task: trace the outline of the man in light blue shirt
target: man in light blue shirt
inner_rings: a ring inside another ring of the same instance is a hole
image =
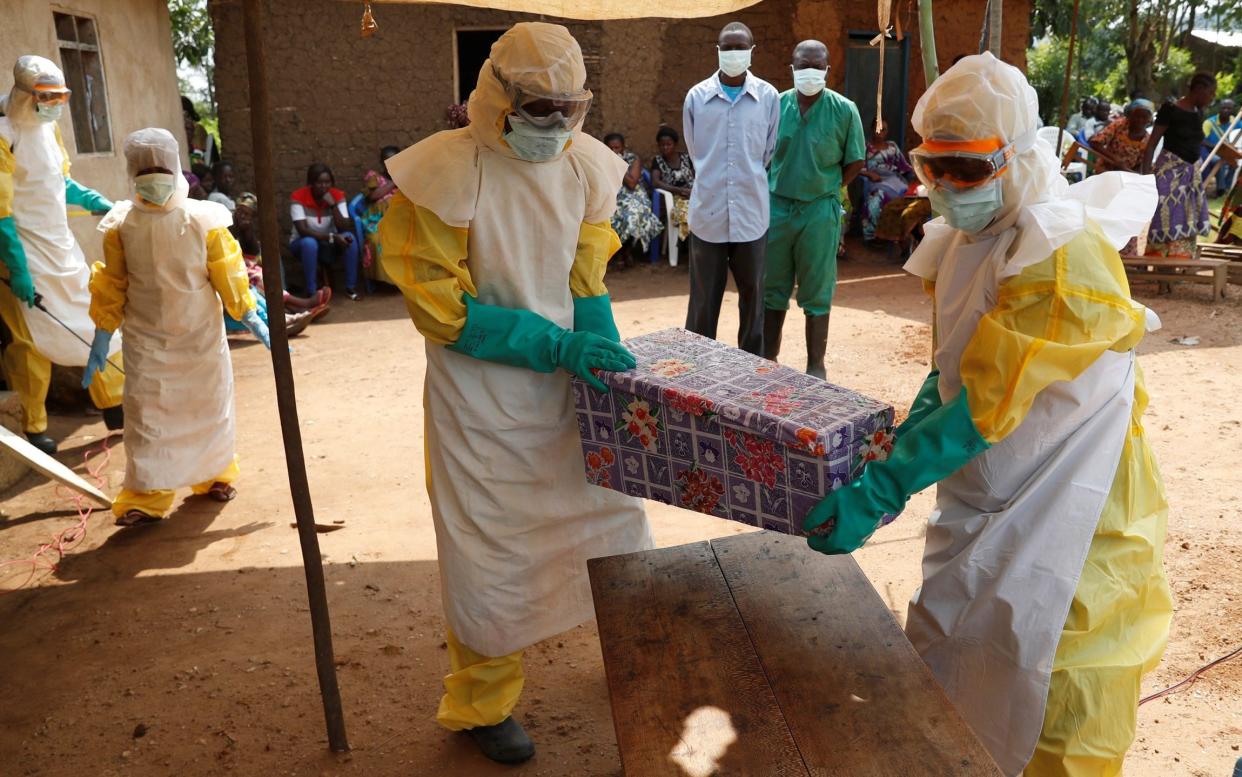
[[[748,72],[753,44],[752,32],[745,25],[735,21],[723,27],[718,40],[719,71],[690,90],[684,101],[683,122],[685,142],[697,173],[689,205],[690,247],[690,297],[686,329],[714,339],[723,296],[730,270],[740,295],[738,347],[758,355],[763,351],[763,292],[766,237],[769,221],[767,166],[775,149],[780,112],[778,91],[770,84]]]

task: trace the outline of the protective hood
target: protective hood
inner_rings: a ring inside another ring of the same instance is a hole
[[[188,194],[188,183],[181,172],[179,144],[171,132],[161,128],[145,128],[131,133],[124,142],[123,151],[126,158],[127,172],[132,188],[136,177],[144,170],[151,168],[163,168],[169,170],[175,178],[176,191],[163,207],[154,206],[135,197],[133,206],[143,210],[154,211],[170,210],[183,202]]]
[[[468,101],[469,130],[478,143],[506,156],[517,158],[502,138],[505,118],[512,110],[510,96],[496,74],[512,85],[540,94],[576,93],[585,87],[586,70],[579,44],[564,26],[544,23],[516,23],[492,45],[489,58],[481,67],[476,87]],[[572,127],[576,134],[581,129],[582,119]]]
[[[63,73],[54,63],[47,59],[36,55],[25,55],[18,58],[13,71],[14,83],[4,107],[4,113],[14,124],[36,124],[42,122],[35,109],[34,93],[37,87],[51,87],[66,88]]]
[[[1063,196],[1069,186],[1059,173],[1059,162],[1050,146],[1037,141],[1038,101],[1036,93],[1019,70],[997,59],[990,52],[966,57],[948,70],[929,87],[917,104],[911,120],[914,129],[923,139],[952,140],[976,140],[993,137],[1015,144],[1017,153],[1002,176],[1003,205],[990,231],[1011,225],[1017,212],[1025,206]]]

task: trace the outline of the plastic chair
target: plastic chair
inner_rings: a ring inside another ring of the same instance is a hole
[[[656,197],[661,201],[665,226],[665,234],[667,238],[669,266],[674,267],[678,266],[679,254],[677,231],[673,222],[674,200],[673,195],[665,189],[654,190],[653,205]]]
[[[367,246],[365,239],[365,230],[362,224],[367,206],[366,194],[359,193],[350,200],[348,206],[348,211],[354,222],[354,238],[359,248],[359,272],[362,277],[365,290],[369,295],[374,289],[372,281],[366,274],[361,265]]]

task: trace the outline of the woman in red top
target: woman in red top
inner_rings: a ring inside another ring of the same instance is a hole
[[[321,163],[314,163],[307,169],[307,185],[294,191],[291,197],[291,218],[294,228],[290,249],[303,265],[306,297],[315,297],[317,290],[317,273],[320,262],[328,262],[342,257],[345,267],[347,297],[354,300],[359,298],[356,290],[358,278],[359,248],[354,241],[354,222],[349,215],[344,192],[336,187],[331,169]]]

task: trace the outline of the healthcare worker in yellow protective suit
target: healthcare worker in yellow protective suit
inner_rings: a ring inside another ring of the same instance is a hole
[[[523,686],[522,649],[594,617],[586,560],[651,547],[650,531],[640,501],[586,483],[570,382],[571,372],[603,388],[589,370],[633,368],[635,359],[621,346],[603,279],[607,261],[620,244],[609,223],[626,165],[604,145],[580,130],[591,99],[580,48],[564,26],[521,22],[505,33],[493,46],[468,103],[469,127],[436,134],[390,159],[387,166],[399,188],[380,224],[384,268],[402,290],[414,323],[426,339],[427,363],[424,397],[428,483],[437,540],[450,667],[436,720],[450,730],[467,730],[488,758],[517,763],[533,755],[533,744],[511,714]]]
[[[80,185],[70,177],[70,162],[57,124],[70,96],[61,70],[45,58],[29,55],[19,58],[14,68],[14,82],[0,118],[0,259],[5,267],[0,268],[0,316],[14,338],[3,354],[4,371],[10,387],[19,394],[27,438],[44,453],[56,453],[56,442],[47,435],[45,400],[51,383],[51,365],[85,366],[93,327],[88,316],[90,271],[84,255],[68,225],[67,202],[92,211],[107,211],[113,204],[97,192]],[[121,404],[123,375],[110,365],[90,387],[91,400],[103,411],[108,430],[123,427]],[[111,346],[112,363],[119,365],[119,339]],[[33,307],[37,293],[46,312]]]
[[[257,314],[240,247],[230,233],[231,215],[222,204],[189,199],[176,139],[165,129],[149,128],[131,133],[123,146],[135,199],[119,202],[102,221],[105,260],[92,268],[90,314],[97,327],[83,384],[89,385],[101,368],[117,328],[124,328],[124,354],[128,375],[124,393],[125,412],[130,421],[125,432],[127,463],[123,489],[112,505],[119,526],[156,522],[171,508],[177,487],[191,486],[194,493],[226,503],[237,495],[232,483],[238,475],[234,444],[233,377],[221,306],[271,348],[267,328]]]
[[[1134,350],[1155,316],[1132,300],[1117,250],[1149,220],[1157,202],[1152,178],[1111,172],[1068,187],[1051,148],[1035,139],[1037,99],[1020,71],[986,54],[965,58],[932,84],[914,110],[913,125],[924,141],[910,156],[939,214],[905,268],[924,279],[934,302],[934,368],[898,431],[890,460],[869,465],[860,478],[828,496],[807,518],[811,546],[826,552],[850,552],[863,544],[885,513],[900,513],[910,495],[938,482],[936,509],[930,519],[923,562],[923,583],[909,606],[907,635],[1006,775],[1118,776],[1135,731],[1141,676],[1157,664],[1166,643],[1172,606],[1161,563],[1167,511],[1161,480],[1140,422],[1147,400]]]

